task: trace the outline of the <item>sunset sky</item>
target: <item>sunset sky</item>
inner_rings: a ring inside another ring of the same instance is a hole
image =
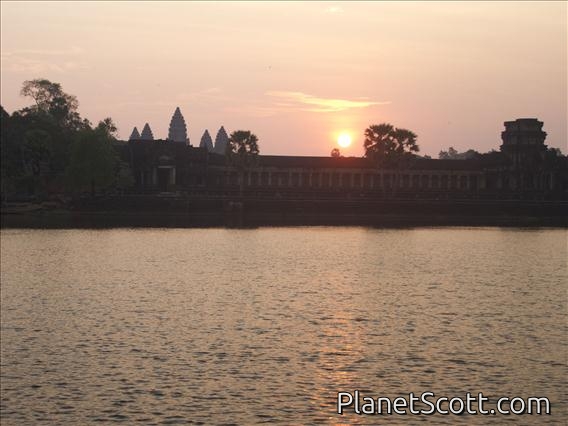
[[[362,155],[362,133],[369,124],[386,122],[415,131],[422,153],[434,156],[451,145],[460,151],[473,148],[483,152],[498,148],[504,121],[522,117],[539,117],[548,133],[547,144],[567,151],[567,2],[490,2],[332,2],[223,2],[219,3],[141,2],[1,2],[1,104],[9,113],[31,103],[18,95],[23,81],[42,77],[62,84],[64,90],[79,97],[81,115],[95,122],[107,116],[114,118],[122,138],[127,138],[135,125],[140,131],[148,121],[156,138],[165,138],[172,113],[178,105],[186,120],[192,145],[197,145],[205,128],[214,136],[222,124],[229,131],[247,128],[258,135],[261,154],[329,155],[342,131],[353,136],[352,147],[340,149],[344,155]]]

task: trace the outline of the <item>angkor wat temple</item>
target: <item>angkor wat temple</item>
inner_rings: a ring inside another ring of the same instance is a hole
[[[469,159],[456,160],[429,159],[418,157],[399,165],[381,166],[366,158],[344,157],[318,157],[259,155],[255,164],[245,170],[233,167],[224,155],[228,140],[227,132],[221,127],[216,136],[214,144],[208,130],[204,133],[198,147],[191,146],[187,134],[187,126],[178,107],[171,120],[167,140],[154,140],[149,124],[145,125],[140,135],[135,127],[129,140],[120,144],[121,156],[131,165],[136,183],[134,193],[162,193],[197,194],[215,197],[236,195],[279,199],[348,198],[488,199],[568,200],[568,157],[554,155],[545,144],[546,133],[542,129],[544,123],[534,118],[524,118],[506,122],[499,150]]]

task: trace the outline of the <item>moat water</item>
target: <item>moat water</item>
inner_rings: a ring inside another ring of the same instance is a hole
[[[559,229],[439,228],[408,229],[314,228],[241,229],[2,230],[1,240],[1,425],[123,423],[130,424],[251,424],[266,423],[297,424],[399,424],[427,422],[438,424],[565,424],[567,417],[567,231]],[[500,396],[546,396],[552,403],[552,415],[368,416],[335,414],[337,392],[357,389],[369,397],[394,397],[429,391],[449,397],[481,392],[494,404]]]

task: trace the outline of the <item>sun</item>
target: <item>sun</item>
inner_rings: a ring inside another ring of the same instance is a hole
[[[346,148],[350,146],[352,142],[351,136],[350,135],[346,133],[341,133],[343,134],[340,134],[337,140],[339,146]]]

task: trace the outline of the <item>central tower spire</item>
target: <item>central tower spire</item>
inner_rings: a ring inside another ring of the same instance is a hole
[[[185,121],[179,107],[176,107],[175,111],[171,119],[168,136],[168,140],[175,142],[181,142],[189,144],[189,140],[187,136],[187,129]]]

